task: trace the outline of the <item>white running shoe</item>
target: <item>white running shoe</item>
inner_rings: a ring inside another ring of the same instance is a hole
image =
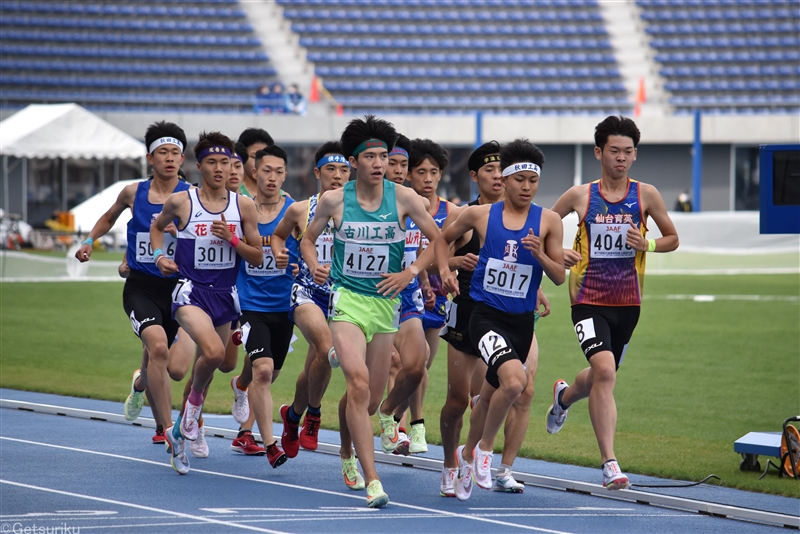
[[[562,391],[570,386],[563,380],[559,379],[554,385],[554,403],[549,407],[547,414],[546,423],[547,433],[554,434],[560,431],[568,415],[568,409],[563,409],[558,401],[561,390]]]
[[[242,391],[237,387],[236,383],[239,377],[235,375],[231,381],[231,386],[234,393],[234,400],[232,406],[232,414],[235,421],[240,424],[244,424],[248,419],[250,415],[248,392],[247,390]]]
[[[165,437],[166,449],[168,453],[171,453],[171,464],[174,470],[181,475],[184,475],[188,473],[190,469],[188,459],[185,453],[185,441],[181,438],[175,438],[173,434],[173,427],[170,427],[165,430]]]
[[[197,439],[199,432],[199,420],[202,410],[202,405],[196,406],[187,400],[186,402],[183,416],[181,420],[180,431],[184,438],[193,441]]]
[[[332,346],[328,353],[328,360],[331,367],[332,368],[338,368],[340,367],[340,363],[339,361],[334,346],[333,348]]]
[[[622,473],[617,461],[614,458],[605,462],[602,466],[603,480],[603,484],[606,489],[611,490],[627,489],[630,485],[628,477],[623,473]]]
[[[492,479],[491,472],[493,457],[493,451],[482,451],[478,444],[473,451],[473,475],[475,483],[480,487],[484,489],[491,489],[492,485]]]
[[[137,419],[142,410],[145,394],[144,390],[138,392],[135,388],[135,384],[141,373],[138,368],[133,374],[130,393],[124,404],[124,416],[127,421],[133,421]]]
[[[398,444],[396,449],[391,454],[397,455],[408,456],[411,454],[410,450],[411,442],[406,434],[402,430],[398,430]]]
[[[458,447],[456,453],[458,460],[458,468],[454,486],[454,490],[457,500],[464,501],[469,499],[472,491],[473,483],[472,463],[464,461],[462,454],[464,449],[464,445]]]
[[[458,468],[453,468],[443,467],[442,469],[440,483],[440,495],[444,497],[456,497],[454,486],[456,477],[458,472]]]
[[[411,426],[410,439],[410,445],[409,450],[411,454],[415,454],[428,452],[428,448],[426,440],[426,433],[424,423],[419,423]]]
[[[209,456],[209,449],[208,444],[205,438],[205,432],[204,427],[200,427],[199,430],[197,440],[190,442],[190,449],[193,455],[198,458],[205,458]]]
[[[502,471],[498,471],[492,489],[497,492],[514,493],[524,493],[524,486],[525,485],[515,480],[509,469],[505,469]]]

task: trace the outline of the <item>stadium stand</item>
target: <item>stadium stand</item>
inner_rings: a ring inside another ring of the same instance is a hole
[[[666,81],[664,88],[672,95],[669,102],[677,114],[689,113],[697,107],[706,113],[739,114],[800,113],[800,4],[799,0],[637,0],[647,32],[652,37],[651,45],[656,51],[655,60],[661,64],[660,73]]]
[[[374,0],[367,5],[359,0],[277,0],[303,47],[325,87],[348,113],[377,112],[455,114],[481,109],[488,112],[522,114],[579,114],[628,112],[631,108],[596,0]]]
[[[84,0],[24,2],[3,0],[0,4],[0,72],[3,82],[0,104],[5,107],[21,107],[29,103],[75,102],[91,109],[149,110],[156,109],[195,111],[252,112],[257,89],[264,84],[276,83],[276,73],[237,0],[160,0],[151,3]]]

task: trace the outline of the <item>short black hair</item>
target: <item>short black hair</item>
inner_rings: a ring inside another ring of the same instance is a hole
[[[608,141],[609,136],[615,135],[628,137],[632,139],[635,147],[637,146],[640,140],[640,131],[632,119],[622,116],[617,116],[611,115],[598,124],[595,129],[595,145],[602,150]]]
[[[411,143],[411,150],[409,153],[409,169],[415,168],[423,163],[426,159],[430,159],[438,165],[440,171],[444,171],[449,163],[449,155],[446,149],[429,139],[414,139]]]
[[[194,149],[195,157],[199,159],[198,157],[201,152],[207,148],[213,146],[222,146],[228,149],[232,153],[234,150],[234,144],[232,140],[220,132],[202,132],[199,137],[199,140]]]
[[[398,133],[398,137],[395,144],[395,148],[401,148],[406,151],[410,153],[411,149],[411,140],[403,134]]]
[[[253,145],[257,143],[264,143],[269,147],[275,144],[274,140],[266,130],[259,128],[247,128],[239,135],[238,142],[243,144],[248,149]]]
[[[240,142],[235,143],[235,151],[237,155],[241,158],[243,164],[247,163],[249,157],[246,146]]]
[[[179,140],[183,145],[185,150],[187,146],[187,139],[184,130],[174,123],[163,121],[152,123],[147,129],[145,135],[145,144],[148,151],[151,144],[158,139],[165,137],[173,137]]]
[[[534,163],[542,167],[544,164],[545,159],[543,151],[526,139],[517,139],[502,146],[500,150],[500,162],[503,169],[516,163],[523,163],[527,162]]]
[[[343,155],[347,158],[351,157],[355,149],[362,143],[370,139],[377,139],[383,141],[387,146],[389,151],[393,148],[397,140],[398,135],[392,124],[384,120],[376,118],[374,115],[367,115],[362,119],[358,118],[352,120],[342,132],[340,142],[342,147]]]
[[[477,172],[481,167],[491,162],[492,161],[487,161],[488,156],[499,155],[500,149],[500,145],[497,141],[492,140],[475,149],[470,156],[468,160],[468,169],[473,172]]]
[[[316,151],[314,161],[314,166],[316,166],[317,162],[321,159],[326,155],[331,154],[342,154],[341,145],[339,141],[329,141],[325,143]]]
[[[288,166],[288,156],[286,152],[280,147],[276,145],[272,145],[258,151],[255,156],[255,164],[257,165],[263,157],[268,156],[272,156],[280,158],[284,160],[284,164]]]

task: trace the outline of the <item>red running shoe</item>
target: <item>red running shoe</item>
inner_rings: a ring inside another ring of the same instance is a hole
[[[267,453],[264,448],[257,444],[250,431],[246,431],[243,435],[234,439],[230,447],[232,451],[242,454],[247,455],[263,456]]]
[[[158,428],[155,432],[155,434],[152,438],[152,443],[160,445],[160,444],[164,444],[166,439],[163,430],[158,430]]]
[[[267,447],[266,451],[269,462],[273,469],[278,467],[283,464],[287,461],[287,456],[282,449],[278,446],[277,441]]]
[[[283,430],[281,438],[281,444],[285,452],[286,457],[293,458],[297,456],[300,444],[298,438],[298,423],[294,423],[288,420],[289,405],[281,405],[280,412],[283,424]]]
[[[300,446],[307,450],[312,451],[317,450],[318,446],[318,434],[321,422],[320,417],[307,413],[306,413],[299,438]]]

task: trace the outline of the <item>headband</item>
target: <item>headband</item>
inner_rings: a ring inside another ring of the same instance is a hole
[[[389,156],[398,155],[404,156],[407,159],[409,159],[409,155],[407,151],[401,147],[397,146],[396,146],[389,152]]]
[[[197,161],[200,162],[206,157],[210,155],[220,154],[228,157],[232,157],[231,153],[227,147],[221,146],[210,146],[201,151],[197,157]]]
[[[374,148],[383,148],[388,150],[388,146],[386,142],[378,139],[368,139],[357,146],[353,151],[352,156],[357,157],[361,153],[369,149]]]
[[[156,140],[151,143],[148,149],[148,153],[153,153],[155,149],[165,144],[172,144],[178,146],[183,154],[184,148],[183,143],[179,140],[173,137],[163,137]]]
[[[531,171],[535,172],[541,177],[541,171],[540,166],[534,163],[526,162],[524,163],[519,163],[513,164],[505,168],[502,173],[502,177],[507,177],[518,172],[527,171]]]
[[[231,158],[234,159],[235,159],[243,163],[242,157],[236,152],[234,152],[231,154]]]
[[[330,154],[321,158],[317,163],[315,168],[320,168],[325,165],[329,163],[334,163],[347,164],[349,167],[349,162],[343,155],[337,154]]]
[[[482,166],[492,162],[499,162],[500,158],[499,154],[493,154],[483,158],[481,167]]]

